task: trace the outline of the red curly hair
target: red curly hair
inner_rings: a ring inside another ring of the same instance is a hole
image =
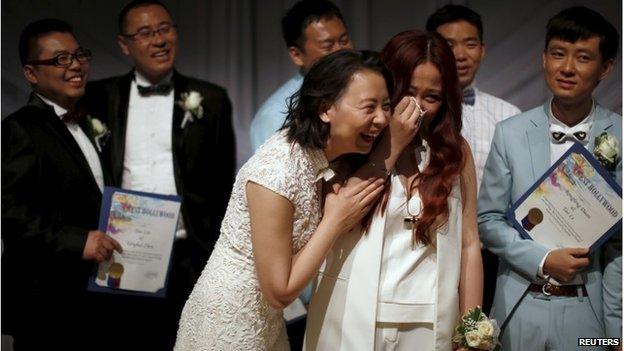
[[[430,148],[429,164],[416,178],[423,208],[415,229],[412,241],[426,245],[432,244],[431,232],[446,222],[436,223],[437,218],[448,218],[449,209],[447,199],[458,176],[463,168],[465,157],[462,146],[463,140],[461,133],[462,120],[461,94],[453,52],[444,39],[438,33],[413,30],[398,33],[386,44],[381,53],[382,60],[390,70],[394,78],[394,86],[392,100],[393,107],[409,92],[412,75],[417,66],[427,62],[434,64],[441,74],[442,86],[442,104],[439,111],[428,124],[428,128],[419,132],[419,136],[426,140]],[[388,188],[379,208],[384,212],[388,194]],[[409,184],[410,192],[414,188],[413,184]]]

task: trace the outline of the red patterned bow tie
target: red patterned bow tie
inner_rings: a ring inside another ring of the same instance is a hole
[[[87,111],[85,109],[79,108],[75,108],[62,115],[62,116],[61,120],[66,123],[78,123],[87,115]]]

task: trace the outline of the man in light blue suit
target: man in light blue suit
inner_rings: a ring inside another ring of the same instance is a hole
[[[496,290],[492,313],[502,327],[501,340],[503,350],[552,350],[607,349],[603,346],[578,347],[578,338],[621,338],[621,231],[608,242],[589,256],[586,248],[566,248],[551,250],[533,241],[522,239],[517,231],[506,221],[505,212],[576,140],[593,153],[596,137],[606,132],[621,141],[621,117],[597,104],[592,95],[596,86],[612,69],[619,39],[616,29],[599,14],[585,7],[572,7],[561,12],[550,20],[547,27],[546,45],[542,56],[546,82],[553,95],[544,105],[501,122],[497,125],[484,173],[479,199],[479,229],[483,245],[500,258]],[[621,186],[621,145],[620,141],[615,168],[611,173]]]

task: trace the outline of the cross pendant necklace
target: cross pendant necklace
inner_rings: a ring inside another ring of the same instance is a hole
[[[406,208],[407,216],[405,216],[403,220],[404,228],[413,231],[416,227],[418,223],[419,219],[420,211],[418,213],[412,214],[409,208],[409,204],[411,197],[412,196],[409,196],[406,204]]]
[[[417,224],[418,220],[419,219],[415,216],[406,216],[403,221],[404,225],[404,228],[409,230],[413,230]]]
[[[405,191],[407,200],[406,203],[406,208],[407,216],[405,216],[403,220],[403,224],[404,228],[410,230],[414,231],[419,221],[419,217],[422,211],[421,207],[417,213],[412,213],[410,210],[410,201],[412,197],[411,184],[408,185],[406,180],[406,186]]]

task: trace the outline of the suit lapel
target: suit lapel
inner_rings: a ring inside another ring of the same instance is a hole
[[[67,149],[69,153],[80,167],[86,177],[90,179],[92,184],[97,190],[99,193],[99,188],[95,180],[95,178],[86,158],[80,147],[68,129],[64,122],[57,116],[52,107],[44,103],[34,92],[30,97],[28,105],[41,109],[41,116],[42,114],[44,124],[48,126],[51,131],[58,136],[58,138]],[[91,135],[87,132],[87,136]]]
[[[98,153],[98,156],[101,152],[98,149],[97,144],[94,137],[93,131],[90,125],[88,120],[89,116],[88,116],[78,123],[79,126],[85,134],[89,139]]]
[[[532,167],[533,177],[533,181],[536,181],[548,168],[551,164],[550,155],[550,142],[548,132],[548,107],[549,101],[543,107],[543,113],[537,114],[531,119],[531,123],[526,131]]]
[[[182,130],[181,125],[184,118],[184,110],[176,103],[181,100],[181,94],[188,91],[188,83],[187,79],[175,71],[174,71],[172,79],[174,86],[174,100],[173,115],[172,124],[173,122],[172,130],[173,144],[176,150],[181,148],[185,133],[185,129],[186,131],[189,126],[189,122]]]
[[[88,120],[89,117],[94,118],[88,115],[84,120],[79,123],[80,127],[87,136],[91,142],[94,146],[99,160],[101,169],[103,174],[104,185],[112,184],[112,181],[109,168],[103,154],[102,145],[98,149],[98,144],[95,139],[94,131]]]
[[[172,146],[174,173],[175,181],[178,194],[182,194],[183,186],[180,163],[180,156],[183,155],[183,146],[184,140],[189,128],[192,126],[188,122],[184,129],[180,128],[184,117],[184,110],[176,103],[181,100],[181,94],[188,91],[188,80],[176,71],[174,71],[172,79],[174,86],[174,100],[172,124]]]
[[[117,83],[117,89],[111,92],[113,95],[109,102],[111,105],[109,109],[113,115],[109,121],[111,132],[111,170],[113,178],[115,184],[121,185],[122,176],[125,151],[125,145],[127,118],[129,103],[129,98],[131,83],[134,76],[134,70],[119,79]]]

